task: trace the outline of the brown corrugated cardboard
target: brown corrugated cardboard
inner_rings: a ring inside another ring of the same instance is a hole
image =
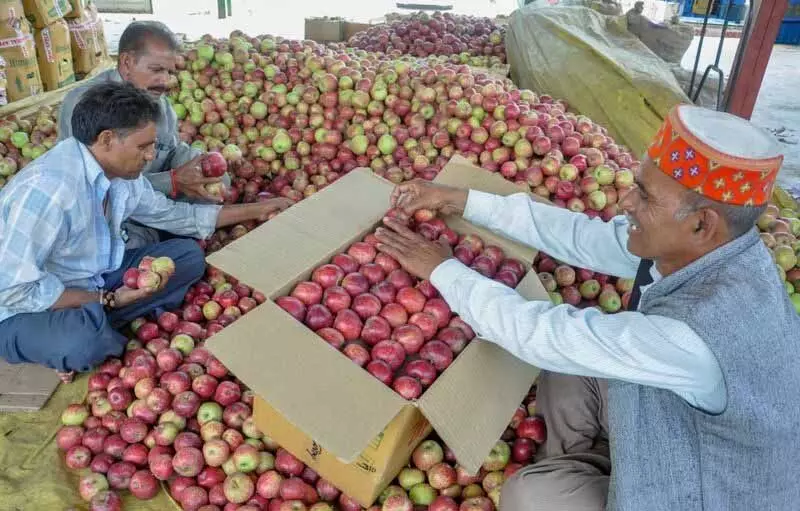
[[[0,413],[6,413],[28,411],[36,411],[42,408],[59,385],[60,381],[55,371],[46,367],[32,364],[9,364],[0,358]]]
[[[90,73],[101,59],[103,54],[98,39],[96,31],[97,24],[88,11],[79,18],[66,19],[69,26],[74,69],[75,73]]]
[[[37,61],[35,44],[30,23],[24,18],[18,18],[0,23],[0,54],[7,64],[6,71],[8,100],[11,102],[42,93],[43,87]]]
[[[305,23],[304,38],[320,43],[331,42],[340,42],[344,40],[344,23],[342,19],[324,18],[306,18]]]
[[[343,41],[347,41],[354,35],[360,32],[367,30],[373,26],[372,24],[360,22],[344,21]]]
[[[87,6],[92,3],[91,0],[69,0],[71,7],[71,11],[63,16],[66,18],[77,18],[83,15]]]
[[[0,20],[5,20],[12,19],[24,16],[24,8],[22,4],[22,0],[0,0]]]
[[[40,29],[45,27],[62,18],[71,12],[72,8],[69,0],[22,0],[23,5],[26,16],[36,29]]]
[[[278,307],[272,299],[287,294],[297,281],[307,278],[311,270],[375,228],[388,208],[393,184],[364,169],[359,168],[208,258],[208,263],[265,293],[271,299],[207,341],[207,346],[235,374],[259,395],[253,411],[259,428],[367,508],[404,465],[415,447],[433,428],[454,452],[460,464],[475,473],[505,428],[538,372],[488,341],[474,340],[416,403],[407,402],[339,352],[331,349],[312,332]],[[462,158],[454,158],[442,171],[436,181],[507,195],[524,189],[489,172],[474,167]],[[488,242],[502,246],[510,256],[530,264],[536,252],[477,227],[456,216],[445,221],[459,233],[477,233]],[[534,271],[519,284],[518,292],[531,299],[549,299]],[[491,378],[476,378],[476,374],[491,374]]]
[[[70,34],[68,25],[62,18],[46,27],[36,31],[35,38],[40,74],[46,91],[56,90],[75,81],[70,40]]]
[[[95,3],[91,2],[86,4],[85,11],[89,18],[94,22],[95,38],[96,49],[100,52],[100,60],[108,57],[108,47],[102,20],[99,14]]]

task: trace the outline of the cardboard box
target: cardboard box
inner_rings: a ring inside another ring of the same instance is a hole
[[[367,23],[356,22],[348,21],[344,21],[344,29],[343,40],[347,41],[354,35],[360,32],[367,30],[373,26],[373,24]]]
[[[15,101],[42,93],[43,87],[37,61],[36,50],[31,25],[25,18],[18,18],[0,23],[0,56],[6,61],[7,94],[9,102]]]
[[[409,403],[283,311],[273,300],[289,293],[297,281],[307,279],[312,270],[377,227],[388,207],[393,184],[364,169],[359,168],[209,257],[207,262],[266,294],[269,300],[207,341],[206,347],[259,396],[254,403],[254,417],[258,428],[366,508],[370,506],[406,463],[414,449],[433,428],[454,452],[460,465],[475,474],[500,436],[539,372],[490,342],[475,339],[417,401]],[[456,156],[438,176],[437,181],[506,195],[527,190],[496,175],[473,166],[466,160]],[[474,232],[529,265],[536,251],[505,239],[455,216],[446,221],[458,233]],[[531,299],[549,299],[534,270],[521,281],[517,291]],[[476,378],[481,372],[491,378]]]
[[[91,17],[88,10],[83,16],[66,20],[69,27],[74,73],[88,73],[92,71],[101,59],[103,54],[101,45],[97,35],[97,21]]]
[[[304,38],[308,40],[312,40],[319,43],[332,42],[340,42],[344,40],[344,23],[342,19],[326,18],[306,18],[305,23]]]
[[[71,12],[72,8],[69,0],[22,0],[23,5],[26,16],[36,29],[44,28],[57,20],[62,18]]]
[[[0,20],[4,20],[13,19],[24,16],[24,8],[22,4],[22,0],[0,0]]]
[[[75,81],[71,48],[69,27],[62,18],[47,27],[36,31],[35,38],[40,74],[46,91],[56,90]]]
[[[69,0],[71,7],[71,11],[64,15],[65,18],[76,18],[80,17],[84,14],[87,7],[92,4],[91,0]]]

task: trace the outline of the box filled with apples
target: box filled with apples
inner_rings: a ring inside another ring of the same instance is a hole
[[[534,380],[538,371],[489,342],[477,339],[471,329],[453,313],[428,281],[416,281],[391,258],[374,250],[372,233],[387,212],[393,184],[364,169],[355,169],[330,186],[208,257],[209,264],[265,293],[267,301],[208,340],[206,347],[257,394],[252,414],[259,429],[367,508],[405,465],[414,448],[433,430],[452,448],[461,467],[477,472]],[[480,272],[516,289],[529,299],[550,299],[530,264],[536,252],[477,227],[460,218],[418,218],[413,227],[427,238],[447,238],[455,247],[455,256]],[[521,190],[498,175],[477,168],[461,159],[447,164],[436,180],[505,195]]]

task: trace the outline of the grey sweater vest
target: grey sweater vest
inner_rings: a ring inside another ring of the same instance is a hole
[[[720,363],[727,388],[727,410],[715,416],[696,409],[670,391],[618,381],[609,381],[609,411],[612,475],[608,501],[608,511],[797,511],[800,506],[800,318],[792,307],[768,252],[755,229],[652,285],[642,296],[639,312],[669,317],[685,322],[706,342]]]

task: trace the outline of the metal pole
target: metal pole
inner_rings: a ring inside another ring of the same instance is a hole
[[[753,0],[755,14],[753,20],[748,20],[746,32],[742,33],[742,38],[734,65],[736,73],[732,75],[733,80],[729,85],[725,101],[726,111],[747,119],[751,117],[766,70],[773,46],[788,7],[788,0]]]
[[[700,39],[698,43],[698,47],[691,77],[687,92],[687,95],[691,97],[698,68],[706,31],[709,17],[714,0],[708,0],[707,8],[705,13],[700,35]]]

